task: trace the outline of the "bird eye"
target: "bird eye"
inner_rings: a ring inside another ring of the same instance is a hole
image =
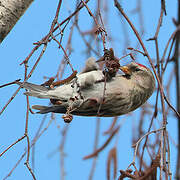
[[[138,68],[135,69],[136,72],[141,70]]]

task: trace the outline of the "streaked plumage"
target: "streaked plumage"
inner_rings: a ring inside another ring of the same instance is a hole
[[[94,58],[89,58],[84,69],[77,77],[67,84],[62,85],[53,89],[48,88],[41,86],[32,84],[27,82],[23,83],[18,82],[16,83],[27,90],[26,95],[41,98],[46,98],[59,100],[60,103],[49,106],[51,107],[45,106],[34,105],[33,108],[38,110],[42,114],[51,112],[60,113],[66,113],[68,106],[71,110],[71,114],[75,115],[84,116],[96,116],[100,105],[102,103],[99,115],[101,116],[108,117],[117,116],[128,113],[136,109],[147,101],[147,100],[152,94],[154,90],[155,86],[155,80],[151,71],[146,67],[140,64],[133,62],[126,66],[122,66],[120,69],[126,74],[124,75],[117,74],[110,80],[106,82],[106,87],[105,94],[103,100],[104,82],[104,75],[102,71],[103,70],[99,70]]]

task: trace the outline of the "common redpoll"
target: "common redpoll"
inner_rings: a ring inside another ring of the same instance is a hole
[[[51,99],[52,106],[45,106],[35,105],[31,108],[33,108],[40,111],[38,113],[42,114],[51,112],[58,113],[66,113],[68,110],[71,115],[87,116],[99,116],[108,117],[117,116],[128,113],[136,109],[146,102],[153,92],[155,88],[155,80],[153,75],[151,71],[146,66],[133,62],[125,66],[121,66],[120,68],[124,73],[124,75],[116,73],[116,75],[110,79],[105,82],[105,77],[103,72],[98,67],[96,63],[94,58],[89,58],[83,71],[77,75],[78,76],[66,84],[59,86],[55,88],[48,88],[41,85],[37,85],[26,82],[24,83],[17,82],[20,86],[26,89],[25,95],[32,96],[40,98],[47,98]]]

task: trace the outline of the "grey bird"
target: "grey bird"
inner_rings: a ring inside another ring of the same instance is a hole
[[[36,105],[32,106],[32,108],[40,111],[36,112],[42,114],[52,112],[65,114],[68,110],[71,115],[86,116],[93,116],[112,117],[121,115],[126,114],[136,109],[145,103],[152,94],[155,88],[155,80],[153,75],[150,69],[143,65],[133,62],[125,66],[121,66],[120,68],[125,74],[117,74],[106,82],[105,81],[104,73],[99,68],[94,58],[89,58],[86,63],[84,70],[80,73],[74,79],[67,83],[59,86],[55,88],[51,88],[26,82],[25,83],[17,82],[21,87],[27,90],[24,94],[29,96],[33,96],[39,98],[44,98],[51,99],[51,102],[56,102],[49,106],[44,106]]]

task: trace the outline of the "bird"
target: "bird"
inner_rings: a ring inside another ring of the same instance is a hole
[[[135,62],[134,61],[129,64],[124,66],[119,66],[122,73],[118,73],[110,79],[106,80],[105,75],[96,62],[96,58],[90,57],[87,61],[84,69],[73,79],[71,81],[57,87],[52,88],[34,84],[27,82],[17,82],[17,84],[26,89],[25,95],[29,96],[33,96],[38,98],[42,98],[50,99],[52,103],[50,106],[34,105],[33,104],[32,108],[38,110],[37,113],[42,114],[51,113],[49,112],[65,114],[68,111],[70,114],[80,116],[90,116],[113,117],[123,115],[133,111],[145,103],[155,90],[155,79],[153,74],[150,69],[143,65]]]

